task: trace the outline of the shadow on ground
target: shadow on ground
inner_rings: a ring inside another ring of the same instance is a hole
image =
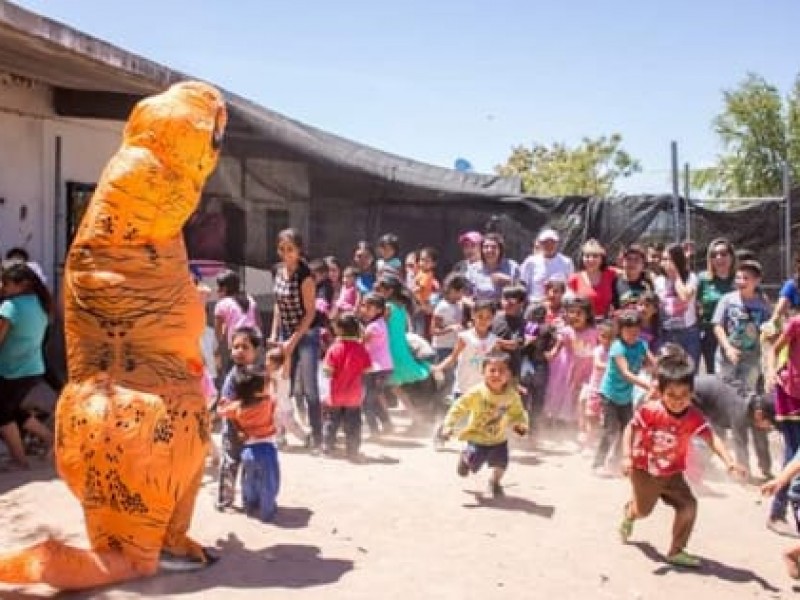
[[[295,589],[323,586],[337,582],[355,566],[352,560],[322,557],[319,547],[308,545],[296,545],[280,544],[258,550],[247,549],[235,535],[230,535],[227,539],[218,541],[216,548],[221,556],[220,561],[204,570],[185,573],[165,573],[149,578],[113,586],[113,591],[134,593],[142,597],[155,597],[174,598],[182,595],[218,588],[249,589],[262,590],[258,595],[270,595],[268,590]],[[63,592],[51,597],[60,600],[86,600],[102,598],[112,587],[82,592]],[[27,600],[43,597],[23,591],[9,591],[2,594],[3,600]]]
[[[463,504],[462,506],[469,509],[484,508],[507,511],[515,511],[550,519],[555,514],[555,507],[548,505],[541,505],[531,500],[522,497],[506,495],[496,498],[484,495],[482,492],[465,490],[464,492],[474,497],[474,503]]]
[[[650,561],[663,563],[652,572],[656,575],[664,575],[672,571],[691,573],[701,576],[712,577],[722,580],[737,583],[745,583],[754,582],[759,584],[763,590],[770,592],[777,592],[781,591],[766,580],[749,569],[731,566],[705,557],[701,557],[702,562],[701,567],[697,569],[674,566],[665,562],[665,558],[649,542],[632,542],[629,544],[639,549]]]

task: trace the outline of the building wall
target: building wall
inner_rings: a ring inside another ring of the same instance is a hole
[[[51,104],[51,89],[47,86],[19,77],[0,74],[0,251],[4,252],[10,247],[21,246],[27,249],[33,260],[41,264],[49,281],[53,282],[64,257],[66,246],[66,185],[68,181],[95,183],[107,161],[120,143],[123,123],[107,121],[66,119],[55,116]],[[60,171],[57,167],[56,150],[58,137],[61,138]]]

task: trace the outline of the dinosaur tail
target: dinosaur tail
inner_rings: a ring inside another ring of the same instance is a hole
[[[26,549],[0,554],[0,582],[15,584],[32,584],[43,583],[57,589],[66,590],[86,589],[140,577],[149,574],[135,568],[132,562],[121,553],[112,551],[99,552],[71,547],[56,539],[48,539]],[[156,570],[155,564],[152,571]]]

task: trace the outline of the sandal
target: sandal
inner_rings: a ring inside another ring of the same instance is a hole
[[[634,525],[634,519],[628,516],[628,505],[626,504],[623,508],[623,518],[621,523],[619,527],[619,532],[622,543],[627,543],[632,534]]]
[[[798,580],[800,579],[800,557],[795,557],[790,553],[783,554],[783,558],[787,571],[788,575],[793,579]]]
[[[684,550],[682,550],[677,553],[668,557],[667,558],[667,562],[675,566],[690,568],[699,568],[701,565],[701,559],[688,553]]]

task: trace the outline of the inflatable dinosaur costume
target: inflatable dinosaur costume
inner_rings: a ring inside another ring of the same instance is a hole
[[[81,589],[154,574],[163,553],[203,566],[209,560],[204,550],[187,536],[209,440],[205,401],[201,392],[202,361],[198,343],[206,316],[190,278],[182,233],[183,224],[196,208],[205,180],[215,167],[226,120],[225,103],[217,90],[200,82],[183,82],[137,104],[125,129],[122,146],[106,167],[68,255],[64,285],[64,300],[69,380],[57,405],[55,454],[59,473],[82,504],[91,550],[78,549],[51,539],[21,551],[0,555],[0,582],[21,584],[44,583],[60,589]]]

